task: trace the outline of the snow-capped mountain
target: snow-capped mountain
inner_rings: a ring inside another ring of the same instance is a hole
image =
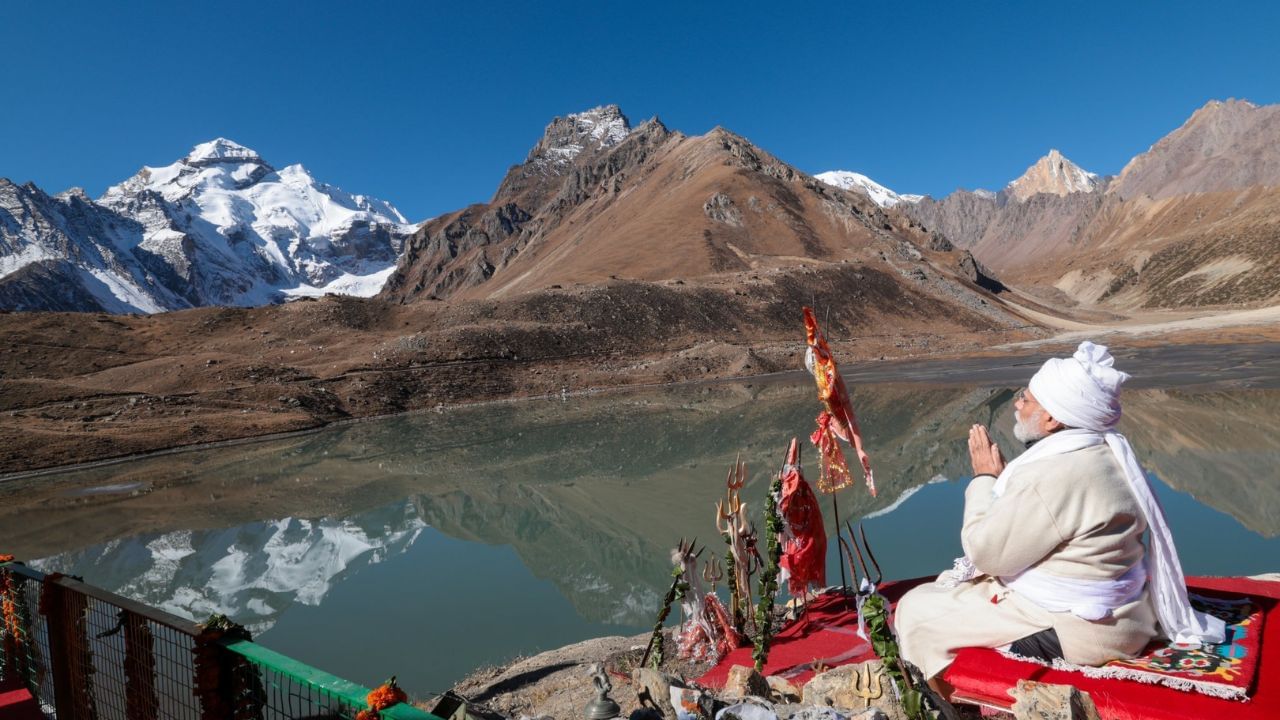
[[[291,603],[318,606],[332,587],[360,568],[408,551],[427,525],[415,514],[412,503],[402,502],[351,518],[313,520],[294,518],[257,522],[222,530],[180,531],[127,538],[31,562],[39,569],[83,576],[97,585],[180,616],[199,621],[214,613],[225,614],[257,634],[268,630]]]
[[[1029,167],[1023,175],[1008,184],[1006,190],[1007,194],[1020,201],[1025,200],[1039,193],[1045,193],[1062,196],[1078,192],[1092,192],[1100,183],[1099,176],[1084,170],[1072,162],[1055,149],[1051,149],[1048,154]]]
[[[0,178],[0,308],[16,310],[104,310],[110,312],[153,312],[191,305],[185,299],[169,290],[155,275],[163,269],[148,254],[135,250],[142,236],[140,224],[91,201],[83,192],[77,189],[52,197],[30,183],[20,186]]]
[[[76,190],[53,198],[31,185],[19,186],[0,180],[0,306],[8,309],[103,310],[114,312],[153,312],[205,305],[251,306],[281,301],[291,296],[335,293],[370,296],[378,291],[393,269],[405,239],[415,228],[389,203],[343,191],[315,180],[301,164],[275,169],[251,149],[222,138],[197,145],[185,158],[164,167],[146,167],[93,202]],[[57,283],[60,293],[51,297],[47,284]]]
[[[818,173],[815,178],[827,184],[846,190],[860,192],[868,196],[879,206],[883,208],[891,207],[903,202],[912,203],[920,201],[924,196],[913,194],[899,194],[877,183],[868,177],[859,173],[841,170]]]

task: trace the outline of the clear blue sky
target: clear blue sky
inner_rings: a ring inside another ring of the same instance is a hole
[[[198,143],[222,135],[254,148],[277,167],[301,161],[322,181],[391,201],[414,221],[489,198],[508,166],[522,160],[550,118],[605,103],[617,102],[634,122],[658,114],[669,127],[697,135],[722,124],[809,173],[838,168],[861,171],[895,190],[943,195],[959,186],[999,188],[1053,146],[1092,172],[1112,174],[1210,99],[1246,98],[1263,105],[1280,101],[1280,5],[1275,3],[1077,2],[798,3],[608,2],[170,2],[6,3],[0,28],[0,177],[34,182],[50,193],[81,185],[95,196],[143,166],[169,164]]]

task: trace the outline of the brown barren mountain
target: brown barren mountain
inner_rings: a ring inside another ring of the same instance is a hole
[[[1194,112],[1184,124],[1128,163],[1107,191],[1125,200],[1145,195],[1158,199],[1198,193],[1248,189],[1258,186],[1280,186],[1280,105],[1258,106],[1247,101],[1230,99],[1226,101],[1212,101]]]
[[[860,261],[910,280],[916,267],[946,281],[955,280],[958,255],[945,250],[906,215],[881,209],[863,195],[833,188],[786,164],[737,135],[719,128],[697,138],[669,131],[656,117],[631,130],[615,105],[553,121],[524,164],[513,167],[491,201],[431,220],[412,239],[382,295],[402,303],[424,298],[492,298],[614,278],[658,281],[829,262]],[[943,293],[973,306],[972,290],[961,282]],[[592,133],[605,124],[619,130],[603,142]]]
[[[1138,309],[1271,304],[1280,294],[1280,105],[1258,106],[1242,101],[1211,102],[1195,112],[1187,122],[1128,163],[1120,175],[1090,191],[1033,195],[1023,202],[959,192],[940,201],[929,199],[907,210],[925,226],[935,229],[994,269],[1004,282],[1035,292],[1047,300],[1068,305],[1101,306],[1127,313]]]

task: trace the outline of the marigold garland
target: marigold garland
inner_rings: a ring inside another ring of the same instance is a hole
[[[266,695],[259,673],[246,658],[226,652],[222,647],[221,640],[253,640],[248,630],[221,614],[214,614],[201,625],[202,631],[196,638],[192,649],[195,686],[192,690],[201,703],[201,720],[248,720],[261,718]]]
[[[356,720],[379,720],[381,716],[380,712],[385,709],[397,704],[407,702],[407,694],[396,685],[396,677],[392,676],[387,682],[368,693],[366,697],[368,708],[357,713]]]
[[[22,591],[8,570],[0,572],[0,603],[3,621],[0,625],[0,635],[3,639],[3,651],[6,657],[13,658],[20,674],[26,679],[25,661],[27,656],[25,645],[25,635],[18,602],[19,595]]]

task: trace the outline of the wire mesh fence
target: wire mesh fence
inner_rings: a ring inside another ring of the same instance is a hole
[[[44,574],[17,563],[0,563],[0,588],[4,621],[0,628],[0,677],[18,679],[28,688],[46,717],[77,720],[290,720],[329,718],[355,720],[370,689],[328,674],[252,642],[233,628],[202,626],[67,577]],[[436,717],[403,703],[380,713],[391,720],[426,720]]]

